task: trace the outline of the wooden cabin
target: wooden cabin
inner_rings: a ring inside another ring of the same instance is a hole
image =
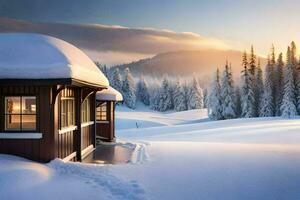
[[[55,158],[60,158],[65,160],[80,161],[93,150],[96,144],[96,129],[107,128],[96,126],[96,106],[100,105],[96,97],[97,92],[107,89],[110,86],[108,80],[90,58],[79,49],[72,45],[62,40],[52,37],[38,34],[18,33],[1,33],[0,38],[0,140],[0,153],[18,155],[33,160],[41,162],[48,162]],[[107,106],[106,110],[111,112],[107,114],[110,133],[105,131],[107,135],[114,134],[114,122],[112,122],[114,114],[111,106],[115,102],[105,101]]]

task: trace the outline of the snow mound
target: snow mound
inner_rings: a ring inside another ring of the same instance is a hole
[[[90,58],[78,48],[62,40],[49,36],[39,34],[25,33],[0,33],[0,79],[64,79],[69,78],[85,82],[107,87],[109,84],[108,80]]]

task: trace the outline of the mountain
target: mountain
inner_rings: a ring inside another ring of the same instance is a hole
[[[161,76],[167,74],[173,76],[189,76],[194,75],[205,80],[210,79],[213,73],[218,68],[222,70],[227,60],[231,64],[234,76],[237,77],[239,76],[242,69],[241,65],[242,61],[242,52],[238,51],[228,50],[198,50],[194,51],[180,51],[164,53],[159,54],[151,58],[139,60],[139,61],[121,65],[115,66],[122,70],[128,67],[134,75],[138,76],[142,74],[152,76]],[[264,58],[260,58],[262,67],[265,65],[266,61]]]

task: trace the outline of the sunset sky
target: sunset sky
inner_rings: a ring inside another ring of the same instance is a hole
[[[241,50],[248,49],[252,43],[256,48],[259,55],[267,54],[273,42],[279,51],[285,51],[288,44],[293,40],[300,43],[300,27],[299,23],[300,17],[300,6],[299,1],[293,0],[263,0],[259,1],[247,0],[236,1],[232,0],[164,0],[136,0],[120,1],[98,0],[53,0],[49,1],[39,0],[0,0],[0,16],[37,22],[58,22],[88,24],[100,24],[124,26],[131,28],[145,28],[166,29],[178,32],[191,32],[207,38],[214,38],[222,41],[221,47],[225,43],[229,48]]]

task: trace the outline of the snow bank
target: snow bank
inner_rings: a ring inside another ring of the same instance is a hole
[[[0,79],[48,79],[71,78],[86,82],[103,86],[108,86],[109,84],[107,79],[89,57],[78,48],[62,40],[52,37],[40,34],[24,33],[0,33]]]
[[[37,163],[13,156],[3,155],[0,154],[0,188],[1,200],[16,199],[36,199],[51,200],[55,199],[60,200],[72,200],[93,199],[114,200],[139,200],[146,199],[144,190],[135,179],[121,179],[110,172],[110,166],[93,165],[89,164],[73,163],[63,162],[62,160],[58,159],[52,161],[47,165]]]

